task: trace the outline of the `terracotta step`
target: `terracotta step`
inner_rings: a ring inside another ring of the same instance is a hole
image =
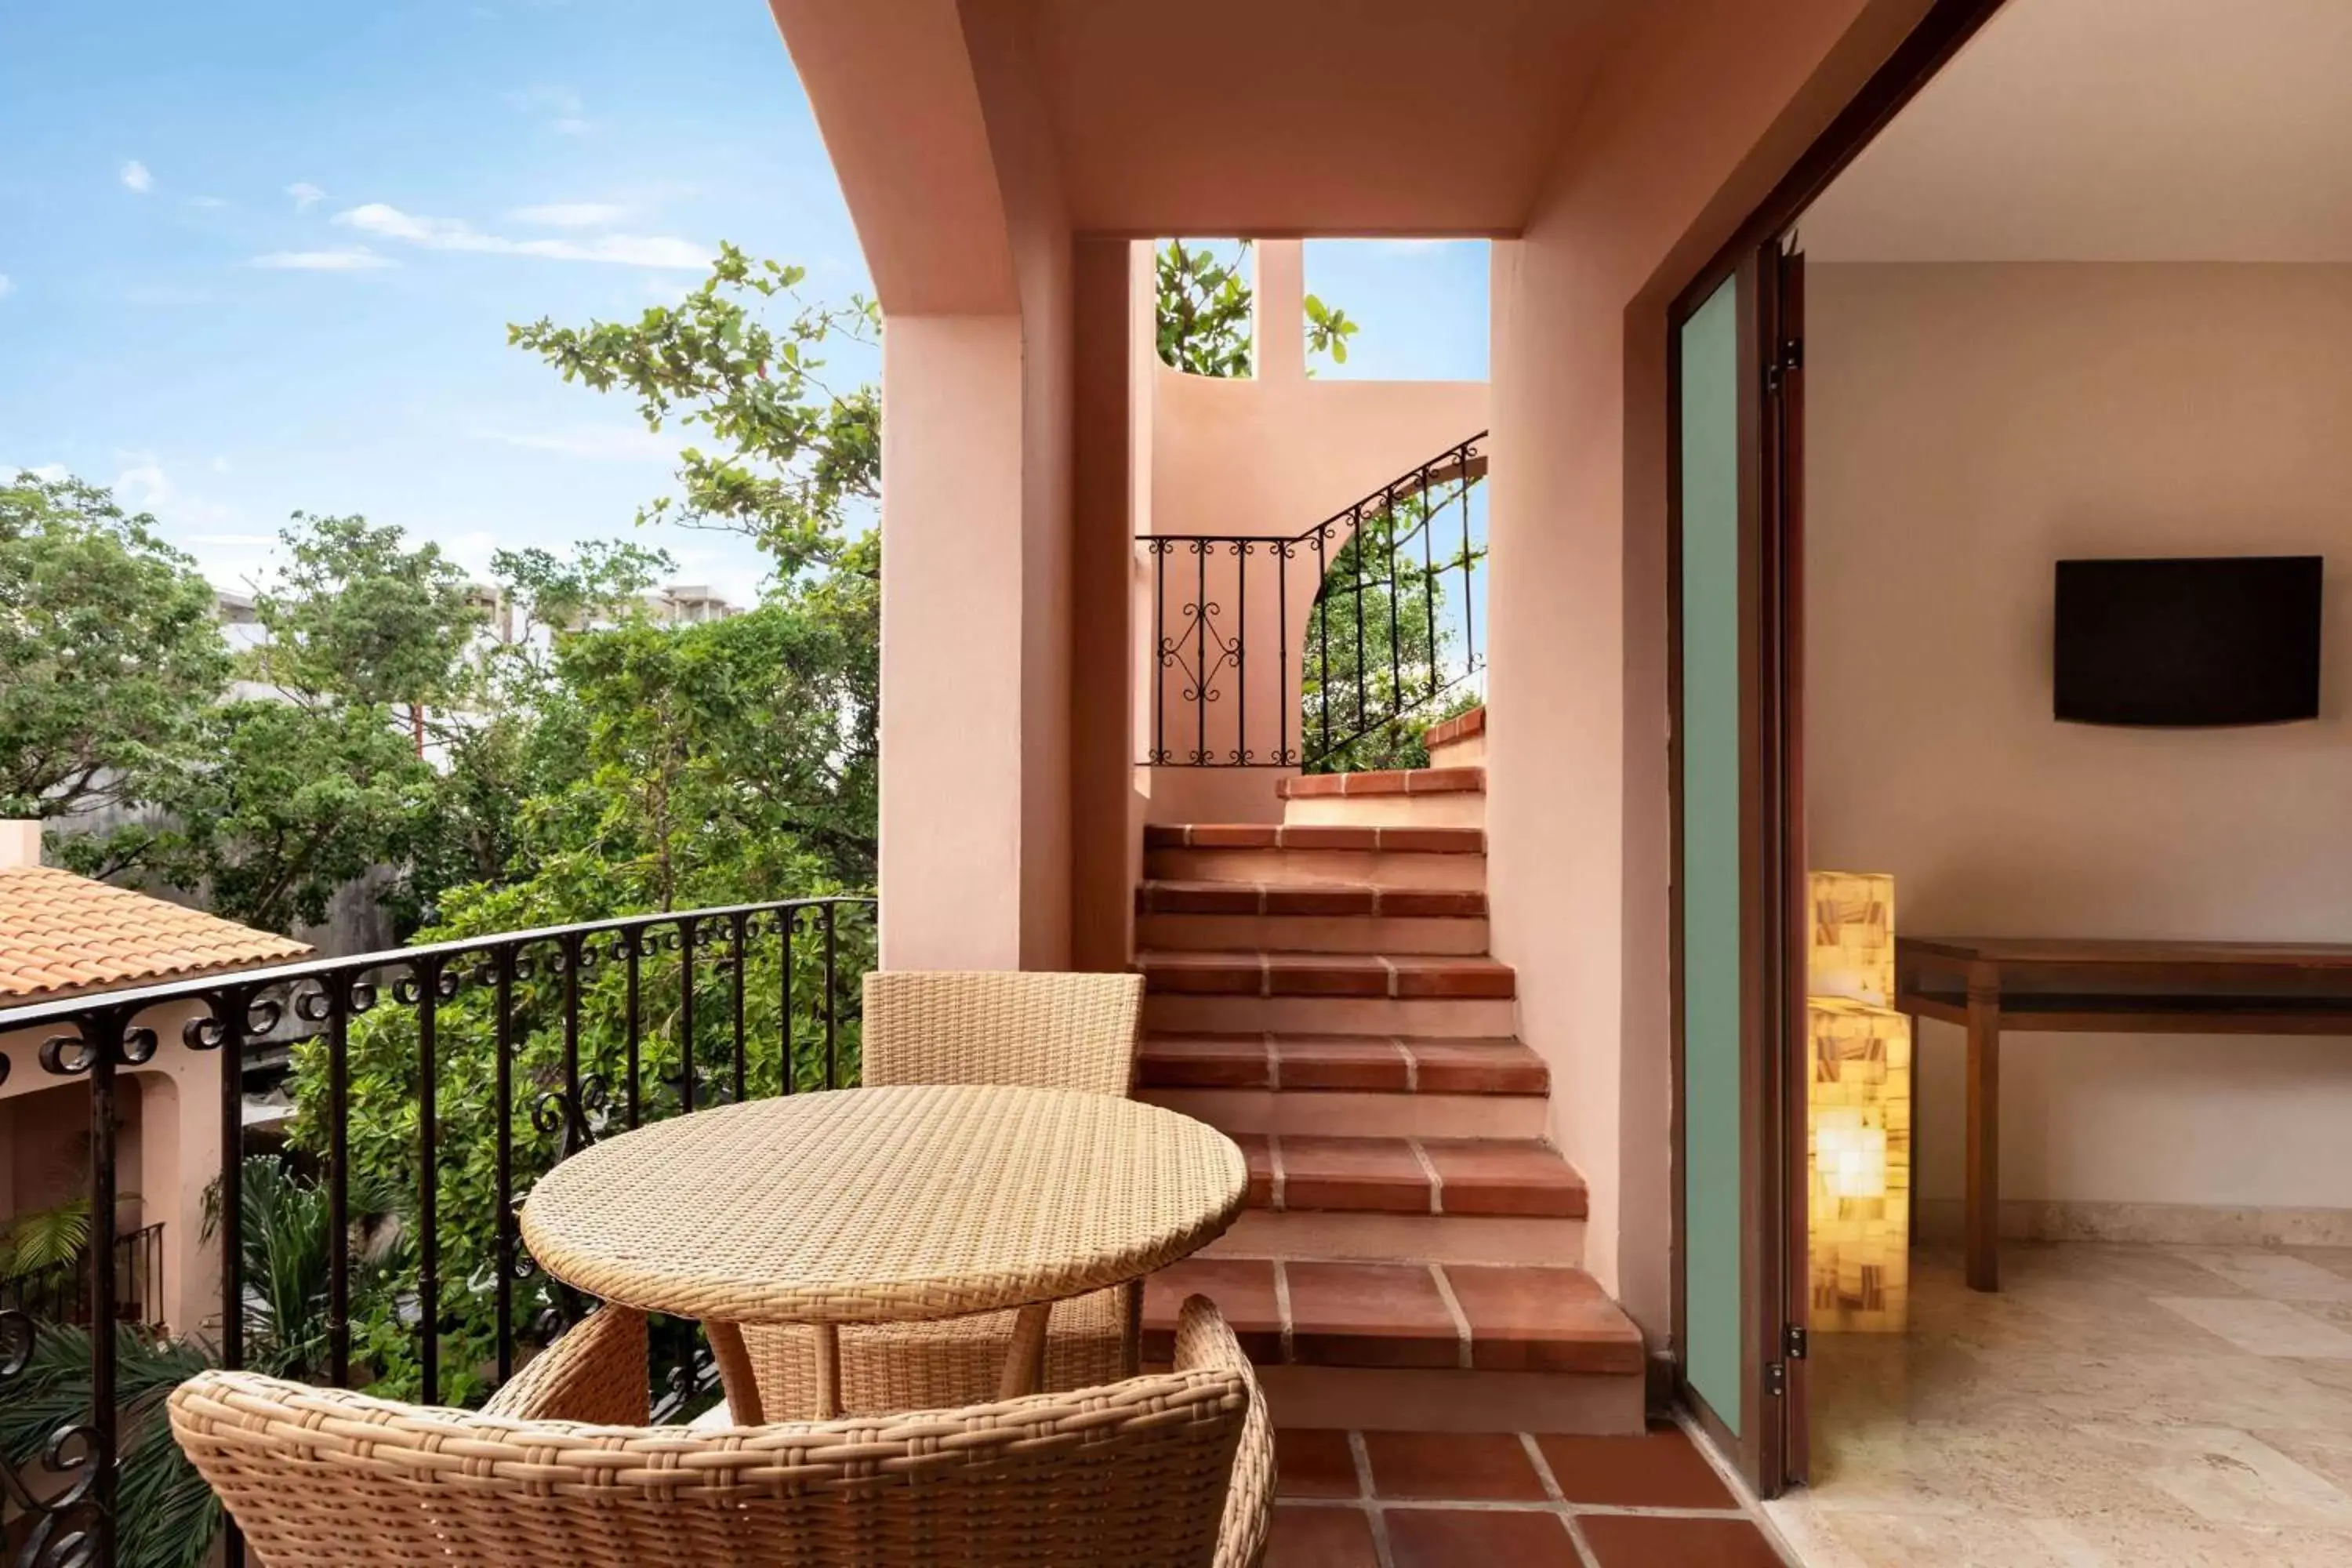
[[[1249,1163],[1249,1206],[1277,1212],[1313,1211],[1569,1218],[1584,1217],[1588,1197],[1581,1178],[1553,1148],[1536,1140],[1437,1139],[1292,1135],[1233,1133]]]
[[[1515,1001],[1507,998],[1458,999],[1295,994],[1259,995],[1155,992],[1145,994],[1141,1024],[1147,1033],[1190,1034],[1233,1033],[1400,1035],[1420,1037],[1473,1038],[1508,1036],[1518,1028]]]
[[[1147,1278],[1142,1355],[1147,1363],[1169,1360],[1177,1310],[1191,1293],[1214,1300],[1252,1358],[1257,1363],[1612,1373],[1639,1377],[1643,1370],[1641,1333],[1621,1310],[1581,1269],[1538,1266],[1390,1264],[1293,1259],[1192,1258]]]
[[[1483,705],[1430,727],[1423,734],[1423,742],[1430,754],[1433,765],[1443,769],[1483,764],[1486,749],[1486,713]]]
[[[1512,968],[1489,958],[1455,955],[1147,950],[1138,954],[1136,968],[1145,975],[1147,994],[1454,1000],[1510,999],[1516,993]]]
[[[1639,1330],[1581,1269],[1557,1267],[1195,1258],[1157,1273],[1145,1281],[1142,1354],[1147,1364],[1161,1364],[1171,1355],[1174,1320],[1182,1300],[1195,1292],[1214,1299],[1260,1372],[1274,1418],[1281,1426],[1366,1426],[1390,1429],[1491,1429],[1634,1432],[1642,1427],[1644,1352]]]
[[[1150,1035],[1141,1042],[1140,1083],[1146,1089],[1255,1089],[1294,1091],[1357,1091],[1424,1095],[1544,1096],[1549,1089],[1548,1068],[1540,1057],[1515,1038],[1422,1039],[1401,1037],[1231,1034],[1201,1036]]]
[[[1489,941],[1483,892],[1383,888],[1374,885],[1251,884],[1200,881],[1146,881],[1138,889],[1136,941],[1142,948],[1163,949],[1484,955]]]
[[[1377,771],[1290,777],[1277,781],[1277,793],[1285,802],[1285,825],[1345,825],[1409,827],[1481,827],[1484,820],[1485,773],[1481,767]]]
[[[1485,876],[1483,830],[1461,826],[1438,827],[1197,824],[1149,826],[1145,830],[1145,874],[1150,879],[1260,885],[1374,885],[1386,889],[1483,890]]]

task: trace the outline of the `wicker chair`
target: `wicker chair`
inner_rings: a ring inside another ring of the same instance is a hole
[[[1091,1389],[946,1410],[705,1433],[419,1407],[236,1372],[208,1371],[179,1387],[169,1402],[174,1436],[270,1568],[418,1568],[459,1563],[510,1568],[1038,1568],[1116,1563],[1139,1568],[1254,1568],[1263,1554],[1272,1496],[1272,1441],[1252,1370],[1213,1304],[1195,1297],[1182,1310],[1173,1370]],[[532,1400],[600,1405],[629,1382],[644,1405],[643,1319],[603,1309],[525,1370]]]
[[[1125,1097],[1132,1088],[1143,981],[1135,974],[993,972],[875,972],[864,979],[863,1073],[866,1085],[971,1084],[1058,1088]],[[1001,1311],[941,1321],[844,1328],[839,1334],[843,1409],[866,1413],[972,1404],[996,1395],[1015,1314]],[[1131,1282],[1056,1303],[1051,1321],[1040,1386],[1048,1391],[1087,1387],[1131,1375],[1139,1369],[1141,1283]],[[741,1332],[764,1412],[771,1419],[806,1419],[817,1413],[814,1335],[805,1328],[744,1325]]]

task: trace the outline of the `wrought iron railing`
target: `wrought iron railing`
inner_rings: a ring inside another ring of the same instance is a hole
[[[873,900],[829,897],[643,915],[474,937],[346,958],[259,968],[0,1012],[0,1039],[40,1040],[34,1071],[87,1087],[91,1227],[81,1321],[111,1323],[152,1265],[125,1262],[115,1229],[119,1079],[154,1059],[168,1029],[179,1047],[216,1059],[222,1155],[209,1203],[222,1274],[215,1321],[172,1326],[184,1350],[233,1368],[255,1363],[344,1385],[379,1381],[427,1403],[484,1395],[583,1306],[534,1268],[518,1237],[517,1207],[537,1176],[602,1132],[717,1103],[854,1083],[859,1061],[856,976],[871,963]],[[116,1404],[122,1336],[89,1331],[83,1415],[52,1433],[37,1455],[0,1453],[0,1507],[19,1568],[114,1568],[120,1457],[142,1445]],[[289,1304],[280,1272],[299,1274],[302,1258],[248,1267],[268,1236],[247,1234],[247,1160],[243,1152],[243,1048],[291,1016],[319,1031],[296,1051],[294,1153],[260,1172],[308,1194],[323,1211],[322,1281]],[[707,1349],[690,1325],[667,1324],[647,1374],[660,1411],[677,1413],[714,1382]],[[0,1305],[0,1411],[43,1368],[42,1336],[72,1331],[25,1305]],[[319,1311],[318,1333],[302,1335],[282,1319],[308,1304]],[[354,1324],[355,1289],[371,1291],[373,1321]]]
[[[1484,431],[1438,454],[1297,535],[1142,535],[1156,667],[1150,677],[1150,740],[1140,762],[1152,767],[1295,767],[1310,773],[1388,764],[1394,741],[1473,683],[1486,662],[1479,646],[1486,554],[1483,515],[1474,516],[1474,498],[1488,469]]]
[[[50,1322],[87,1325],[92,1300],[89,1285],[90,1259],[86,1256],[72,1261],[0,1279],[0,1315],[13,1314]],[[114,1242],[115,1321],[152,1327],[163,1322],[163,1226],[158,1222],[118,1237]]]

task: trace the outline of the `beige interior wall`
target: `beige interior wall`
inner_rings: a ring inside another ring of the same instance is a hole
[[[1920,933],[2352,941],[2352,265],[1813,265],[1808,276],[1809,785],[1813,862],[1895,874],[1899,928]],[[2017,1035],[2005,1037],[2002,1091],[2003,1194],[2011,1199],[2352,1207],[2352,1059],[2343,1040]],[[2324,712],[2319,722],[2256,729],[2159,732],[2060,724],[2051,718],[2052,562],[2062,556],[2267,553],[2326,555]],[[1930,1022],[1921,1041],[1922,1192],[1933,1198],[1959,1193],[1959,1031]]]

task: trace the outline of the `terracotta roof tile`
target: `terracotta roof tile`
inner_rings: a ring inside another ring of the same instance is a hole
[[[142,984],[230,967],[297,959],[313,951],[302,942],[49,867],[0,868],[0,1003]]]

